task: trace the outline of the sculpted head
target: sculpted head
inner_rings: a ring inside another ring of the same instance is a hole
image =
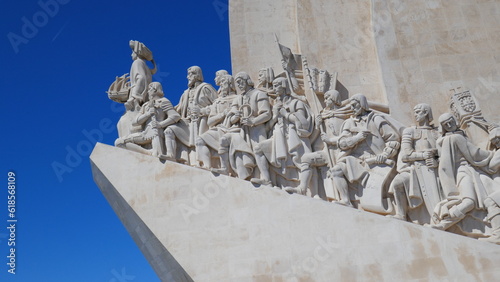
[[[153,55],[152,53],[144,44],[140,42],[135,40],[131,40],[129,43],[129,46],[132,50],[132,59],[135,60],[138,58],[145,60],[151,61],[153,59]]]
[[[215,77],[214,81],[217,86],[221,86],[221,80],[222,76],[227,75],[228,75],[228,72],[225,70],[219,70],[215,73]]]
[[[151,84],[150,82],[148,89],[148,93],[149,97],[151,100],[155,98],[155,97],[160,98],[164,97],[162,86],[159,82],[152,82]]]
[[[274,79],[274,72],[272,68],[270,67],[266,68],[263,68],[259,70],[258,75],[258,84],[261,85],[266,85],[267,83],[271,83]]]
[[[226,96],[232,93],[236,92],[234,81],[233,77],[231,75],[227,74],[226,75],[222,75],[220,78],[220,87],[221,91],[220,92],[222,96]]]
[[[263,84],[267,83],[267,82],[266,75],[267,77],[266,72],[267,72],[265,68],[263,68],[259,70],[258,75],[258,84],[261,85],[265,85]]]
[[[443,135],[447,132],[453,132],[458,130],[458,124],[456,119],[452,114],[448,113],[443,113],[439,118],[440,129]]]
[[[413,110],[414,110],[414,117],[416,122],[423,122],[427,117],[428,122],[430,122],[433,120],[432,111],[430,105],[429,105],[425,103],[420,103],[415,106]]]
[[[203,82],[203,76],[201,68],[198,66],[193,66],[188,68],[187,72],[188,86],[190,87],[194,86],[196,82]]]
[[[289,94],[289,90],[288,83],[287,79],[282,77],[277,77],[279,78],[274,79],[272,83],[273,87],[273,91],[278,95],[287,95]]]
[[[254,86],[254,84],[249,75],[245,72],[239,72],[235,77],[235,82],[238,89],[244,92],[245,91]]]
[[[330,107],[334,105],[340,107],[342,104],[341,97],[339,91],[335,90],[328,90],[324,95],[324,96],[326,107]]]
[[[353,116],[357,116],[361,115],[369,110],[367,99],[363,94],[356,94],[349,99],[349,103],[353,112]]]

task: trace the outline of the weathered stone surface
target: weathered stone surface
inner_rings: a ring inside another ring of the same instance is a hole
[[[449,90],[459,87],[470,89],[477,98],[480,105],[484,105],[482,109],[486,119],[496,122],[500,119],[497,110],[500,105],[495,97],[499,95],[500,65],[498,58],[500,43],[498,36],[500,24],[500,1],[392,1],[372,0],[372,24],[383,81],[387,95],[387,100],[391,101],[391,114],[403,121],[405,113],[396,109],[407,108],[424,101],[432,105],[437,116],[447,111],[448,102],[450,95]]]
[[[273,36],[275,32],[283,44],[289,46],[293,52],[306,56],[311,66],[338,72],[338,79],[350,95],[362,92],[371,100],[382,103],[390,103],[391,115],[403,123],[410,124],[412,120],[408,110],[418,103],[426,102],[432,105],[436,116],[448,111],[449,90],[459,87],[471,90],[482,106],[486,119],[496,122],[500,119],[496,110],[500,105],[497,97],[500,93],[500,62],[499,51],[500,1],[426,1],[422,0],[410,1],[356,0],[351,1],[331,0],[259,0],[253,1],[231,0],[229,5],[232,61],[233,72],[244,71],[255,75],[261,67],[271,66],[276,70],[281,70],[280,55]]]
[[[91,156],[92,169],[96,183],[162,280],[169,281],[275,281],[364,281],[438,280],[492,281],[499,276],[500,246],[349,208],[267,187],[260,188],[240,179],[215,175],[207,171],[171,162],[163,163],[157,158],[98,143]]]

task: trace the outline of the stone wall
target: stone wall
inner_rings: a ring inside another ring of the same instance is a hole
[[[255,187],[250,182],[231,177],[215,175],[208,171],[170,162],[163,163],[157,158],[98,143],[90,156],[95,181],[162,281],[407,281],[414,280],[437,281],[495,281],[499,276],[500,246],[457,235],[295,194],[290,195],[283,191],[268,187]]]
[[[500,117],[498,113],[500,89],[500,1],[474,1],[470,0],[452,1],[448,0],[436,1],[393,1],[373,0],[372,9],[373,14],[372,19],[375,37],[382,75],[391,109],[398,118],[402,119],[404,114],[398,107],[409,108],[422,101],[434,106],[435,117],[446,111],[450,95],[449,90],[460,87],[469,89],[476,96],[486,118],[492,122],[500,122]]]
[[[362,92],[371,100],[382,103],[389,103],[392,115],[406,124],[411,124],[412,120],[410,113],[413,106],[421,102],[426,102],[434,106],[434,117],[447,112],[450,90],[459,87],[469,89],[477,97],[486,118],[494,123],[500,121],[500,115],[495,111],[500,105],[500,52],[500,0],[481,1],[465,0],[458,1],[442,0],[391,1],[375,0],[355,0],[349,1],[333,0],[264,0],[254,1],[230,0],[230,26],[233,73],[245,70],[255,78],[260,67],[272,66],[281,72],[280,55],[272,34],[276,33],[283,44],[288,46],[295,52],[307,57],[310,66],[327,69],[331,72],[337,71],[339,81],[350,95]]]

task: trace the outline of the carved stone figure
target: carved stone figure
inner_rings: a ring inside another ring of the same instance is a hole
[[[343,123],[338,145],[342,152],[336,165],[332,168],[331,173],[335,188],[339,191],[340,199],[338,203],[351,206],[348,188],[348,183],[357,184],[361,207],[366,210],[382,213],[386,213],[382,200],[384,192],[391,180],[391,172],[400,144],[400,128],[389,120],[387,116],[370,111],[366,97],[360,93],[348,99],[353,111],[352,116]]]
[[[222,80],[221,80],[223,76],[228,75],[228,72],[225,70],[219,70],[217,71],[216,71],[214,80],[215,84],[215,85],[220,87],[221,85]],[[221,88],[219,88],[218,92],[220,92]]]
[[[260,143],[267,139],[266,122],[270,120],[272,116],[271,109],[268,97],[265,93],[253,88],[254,84],[247,73],[241,72],[235,76],[235,80],[237,87],[241,92],[234,100],[227,118],[230,124],[233,128],[221,138],[220,146],[221,172],[227,173],[230,165],[240,178],[246,179],[251,176],[253,166],[252,161],[249,155],[254,153],[255,161],[260,173],[260,177],[251,179],[252,182],[259,184],[270,184],[269,166],[264,155],[259,153],[261,150]]]
[[[228,114],[231,107],[232,103],[236,96],[234,81],[233,77],[227,74],[219,77],[216,83],[221,86],[218,91],[219,96],[210,107],[207,123],[209,130],[201,134],[196,141],[196,148],[198,159],[202,164],[203,168],[208,169],[213,168],[211,160],[212,156],[210,149],[216,150],[214,151],[219,153],[220,145],[220,137],[227,132],[230,127],[229,120],[225,119]]]
[[[116,78],[108,90],[108,97],[112,100],[119,103],[124,103],[125,108],[125,112],[121,117],[117,124],[118,134],[119,138],[123,138],[133,133],[137,133],[142,130],[140,126],[133,126],[141,106],[148,98],[147,87],[152,80],[152,76],[156,71],[156,66],[151,52],[143,43],[136,41],[130,41],[129,45],[132,50],[132,64],[130,70],[130,76],[128,73]],[[146,65],[146,61],[151,61],[154,66],[152,70]],[[123,141],[121,139],[116,139],[115,145]]]
[[[168,126],[175,123],[180,119],[180,115],[175,111],[171,103],[164,95],[162,87],[159,82],[153,82],[149,84],[148,93],[148,102],[143,104],[134,122],[134,125],[142,126],[142,131],[137,133],[133,133],[123,138],[119,138],[116,143],[116,146],[122,147],[142,153],[158,157],[162,157],[164,153],[163,150],[164,146],[163,129]]]
[[[314,130],[314,119],[312,114],[308,105],[301,101],[291,96],[290,88],[286,78],[280,77],[273,80],[273,91],[277,96],[272,111],[272,118],[268,123],[268,127],[272,128],[269,134],[269,139],[263,141],[260,145],[260,150],[254,154],[259,155],[264,154],[272,166],[275,173],[281,177],[277,180],[283,183],[276,183],[279,187],[288,186],[286,180],[297,180],[297,169],[300,165],[302,155],[311,152],[311,142],[309,138]]]
[[[269,94],[272,92],[272,84],[275,78],[273,69],[270,67],[266,67],[268,68],[263,68],[259,70],[258,75],[258,82],[257,89],[266,93]]]
[[[340,128],[346,117],[344,112],[341,109],[342,103],[340,93],[336,90],[330,90],[325,93],[324,97],[326,106],[316,118],[316,126],[321,132],[321,144],[320,149],[314,152],[306,153],[301,158],[302,163],[300,165],[300,181],[298,187],[290,187],[285,190],[291,193],[305,194],[308,187],[312,187],[311,192],[312,196],[318,195],[317,186],[317,179],[311,183],[314,173],[314,168],[327,165],[330,170],[334,166],[335,153],[332,149],[332,147],[337,148],[337,143],[340,132]],[[326,193],[330,198],[334,198],[331,193]],[[321,129],[323,125],[325,125],[325,129]]]
[[[496,125],[487,121],[483,116],[481,108],[473,94],[468,90],[462,89],[462,87],[457,87],[459,88],[449,90],[454,93],[453,94],[450,99],[450,110],[457,119],[458,125],[459,128],[465,131],[469,139],[479,148],[486,149],[488,140],[489,128],[496,126]]]
[[[208,108],[214,101],[217,97],[217,92],[210,84],[203,82],[203,76],[201,68],[197,66],[192,66],[187,70],[188,88],[182,95],[179,103],[175,108],[181,116],[181,120],[177,123],[166,128],[165,131],[165,139],[167,151],[167,158],[172,159],[177,159],[177,140],[184,146],[180,153],[179,160],[190,163],[194,161],[194,157],[189,158],[190,150],[195,146],[195,142],[198,136],[208,130],[208,126],[207,121],[209,112]]]
[[[411,221],[421,223],[419,224],[430,223],[430,218],[436,205],[441,201],[443,197],[437,174],[437,153],[436,142],[439,137],[438,131],[431,123],[433,119],[431,108],[428,104],[423,103],[414,106],[414,117],[417,125],[404,129],[402,137],[401,149],[398,159],[398,174],[391,183],[389,192],[394,194],[396,206],[396,212],[394,218],[402,220],[406,220],[407,214]]]
[[[128,101],[126,103],[126,107],[133,107],[137,108],[147,101],[148,97],[147,96],[148,86],[152,81],[152,75],[156,73],[156,65],[153,59],[153,55],[151,51],[142,43],[138,41],[131,40],[129,44],[132,51],[131,55],[133,62],[131,66],[130,73],[130,83],[131,87]],[[147,66],[146,61],[150,61],[154,64],[154,69],[151,69]]]
[[[491,186],[488,197],[485,199],[484,204],[487,209],[487,214],[486,221],[491,224],[491,235],[487,238],[479,238],[482,240],[500,245],[500,149],[500,128],[497,127],[491,130],[489,136],[489,144],[488,149],[493,150],[494,154],[488,166],[489,171],[492,175],[494,181]]]
[[[486,219],[491,225],[492,232],[490,236],[486,238],[480,238],[480,240],[500,245],[500,191],[497,191],[489,195],[485,200],[484,204],[487,209],[488,215]]]
[[[448,112],[440,116],[439,121],[443,136],[437,142],[437,146],[440,153],[439,172],[439,176],[446,200],[442,201],[436,208],[432,218],[432,223],[431,227],[442,230],[446,230],[460,221],[465,218],[466,214],[475,208],[480,209],[485,209],[484,202],[487,196],[487,192],[476,169],[487,169],[489,163],[493,156],[493,152],[481,149],[468,140],[463,131],[458,129],[458,124],[456,118]]]

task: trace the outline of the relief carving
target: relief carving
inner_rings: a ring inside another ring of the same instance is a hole
[[[118,123],[119,137],[115,142],[115,146],[164,159],[251,181],[258,187],[273,187],[292,193],[296,193],[387,216],[500,244],[500,127],[483,119],[479,104],[469,90],[454,89],[450,99],[450,112],[439,116],[439,130],[434,126],[431,106],[424,103],[413,106],[414,125],[406,127],[391,117],[387,105],[368,101],[364,94],[357,94],[343,100],[337,88],[337,74],[309,67],[306,58],[278,43],[284,72],[277,74],[269,67],[259,70],[257,87],[246,72],[240,72],[233,77],[225,70],[216,71],[214,80],[217,90],[204,80],[201,68],[193,66],[188,69],[188,85],[175,108],[164,94],[162,84],[151,81],[154,70],[145,65],[148,60],[155,65],[151,51],[142,42],[130,41],[133,62],[129,73],[116,78],[108,91],[108,98],[125,106],[125,112]]]

